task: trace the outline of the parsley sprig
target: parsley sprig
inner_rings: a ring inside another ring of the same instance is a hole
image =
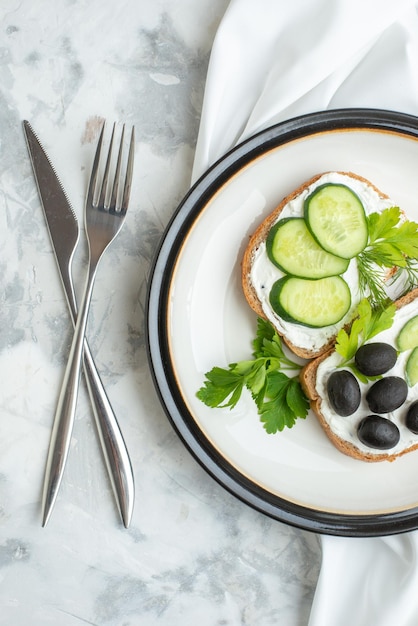
[[[371,379],[360,372],[355,365],[354,358],[357,351],[364,343],[392,326],[396,309],[393,303],[389,304],[386,299],[386,306],[382,308],[373,308],[368,299],[364,298],[360,302],[357,309],[357,316],[353,321],[349,330],[343,328],[338,332],[335,346],[335,350],[343,359],[338,367],[349,367],[362,382],[366,382]]]
[[[373,304],[380,307],[384,306],[387,299],[387,295],[385,287],[385,280],[389,269],[396,268],[394,279],[405,276],[405,292],[409,290],[418,284],[418,224],[410,221],[401,221],[402,214],[399,207],[390,207],[379,213],[373,213],[367,216],[369,237],[367,246],[357,257],[360,290],[363,295],[369,295]]]
[[[227,368],[214,367],[206,375],[206,380],[197,393],[197,397],[208,406],[215,408],[236,407],[244,388],[249,390],[256,405],[260,419],[266,431],[271,434],[281,431],[286,427],[291,428],[295,423],[297,418],[305,418],[309,408],[309,403],[302,389],[297,375],[290,377],[281,370],[299,371],[302,366],[290,359],[284,352],[281,340],[271,324],[258,317],[256,337],[253,342],[253,358],[230,364]]]

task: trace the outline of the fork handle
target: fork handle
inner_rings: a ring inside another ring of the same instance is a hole
[[[84,348],[85,334],[94,281],[97,269],[97,263],[90,263],[87,281],[81,305],[78,314],[72,343],[55,414],[49,447],[44,481],[43,504],[43,527],[47,524],[49,518],[56,500],[68,455],[71,439],[77,402]]]
[[[122,434],[92,357],[87,340],[84,341],[84,371],[100,441],[112,487],[118,502],[121,515],[124,526],[128,528],[132,517],[134,498],[134,485],[133,472],[127,449]]]
[[[131,520],[134,506],[135,490],[133,471],[128,451],[119,425],[97,369],[86,338],[84,344],[84,372],[97,430],[108,474],[125,528],[129,527]],[[67,267],[65,272],[60,271],[73,325],[75,328],[77,317],[77,304],[72,279],[71,266]]]

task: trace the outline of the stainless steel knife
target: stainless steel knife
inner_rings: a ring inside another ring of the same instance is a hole
[[[23,125],[34,174],[60,275],[64,288],[72,320],[74,327],[77,316],[77,307],[72,278],[72,263],[79,237],[79,229],[77,219],[55,171],[47,155],[29,122],[25,120]],[[131,520],[134,503],[134,477],[128,452],[122,434],[92,357],[87,341],[84,343],[84,371],[100,441],[110,479],[124,526],[128,528]],[[43,526],[47,523],[59,487],[51,496],[52,501],[44,504]]]

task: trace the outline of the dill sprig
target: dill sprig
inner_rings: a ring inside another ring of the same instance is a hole
[[[399,207],[391,207],[379,213],[372,213],[367,217],[369,236],[367,247],[357,256],[357,263],[359,275],[359,286],[361,295],[370,297],[373,306],[383,307],[388,299],[386,287],[388,275],[392,271],[391,280],[405,279],[405,292],[418,285],[418,224],[407,220],[402,221],[402,214]]]

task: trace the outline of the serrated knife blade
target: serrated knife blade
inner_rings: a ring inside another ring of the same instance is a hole
[[[74,326],[77,318],[77,307],[72,278],[72,262],[79,238],[79,229],[77,219],[60,181],[51,162],[29,122],[25,119],[23,126],[34,175],[51,241]],[[124,526],[128,528],[131,520],[134,502],[134,477],[128,452],[119,426],[97,370],[86,340],[84,350],[84,370],[97,428],[108,472]],[[43,502],[43,526],[47,523],[53,508],[61,481],[62,474],[53,488],[45,491],[50,493],[48,500]]]
[[[29,122],[25,120],[23,124],[28,148],[36,182],[45,218],[65,292],[72,313],[76,313],[75,298],[71,275],[72,260],[79,240],[79,230],[78,221],[54,168],[40,143]]]

